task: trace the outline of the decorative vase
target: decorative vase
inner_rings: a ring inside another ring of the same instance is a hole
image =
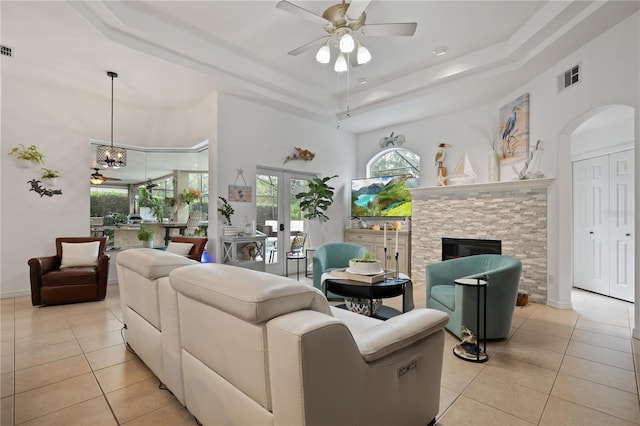
[[[488,182],[500,182],[500,167],[498,154],[495,150],[491,150],[488,155]]]
[[[56,187],[58,183],[58,178],[56,177],[54,178],[42,178],[42,182],[45,187],[52,188]]]
[[[142,247],[145,248],[153,248],[153,240],[150,240],[146,241],[142,241]]]

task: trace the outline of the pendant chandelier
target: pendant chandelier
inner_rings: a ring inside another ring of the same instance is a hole
[[[96,151],[96,162],[106,168],[110,167],[115,169],[126,166],[127,154],[126,149],[118,147],[114,147],[113,142],[113,106],[114,102],[113,87],[114,86],[113,79],[119,77],[117,73],[111,71],[107,71],[107,75],[111,78],[111,145],[98,145]]]

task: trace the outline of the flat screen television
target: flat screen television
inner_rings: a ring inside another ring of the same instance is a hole
[[[414,188],[418,186],[418,179],[410,175],[402,175],[398,176],[390,176],[353,179],[351,186],[351,216],[358,217],[402,217],[411,216],[412,210],[412,204],[411,195],[406,188]]]

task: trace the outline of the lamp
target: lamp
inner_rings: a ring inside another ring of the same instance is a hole
[[[111,71],[107,71],[107,75],[111,78],[111,145],[99,145],[96,149],[96,162],[104,167],[118,168],[126,166],[127,153],[125,148],[114,147],[113,142],[113,105],[114,101],[113,90],[113,79],[119,77],[117,73]]]
[[[348,65],[344,54],[352,52],[355,50],[357,43],[357,50],[356,57],[358,65],[364,64],[370,62],[372,58],[372,56],[370,52],[360,41],[353,38],[350,33],[346,33],[341,36],[334,35],[324,44],[320,48],[316,54],[316,60],[322,64],[326,64],[330,62],[331,58],[331,45],[339,48],[339,53],[334,64],[334,70],[339,73],[347,71]]]

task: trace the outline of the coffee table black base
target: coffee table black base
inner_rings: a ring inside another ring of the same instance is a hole
[[[394,308],[387,306],[383,305],[378,311],[372,318],[384,320],[394,317],[403,313]],[[338,308],[348,310],[345,304],[335,306]]]

